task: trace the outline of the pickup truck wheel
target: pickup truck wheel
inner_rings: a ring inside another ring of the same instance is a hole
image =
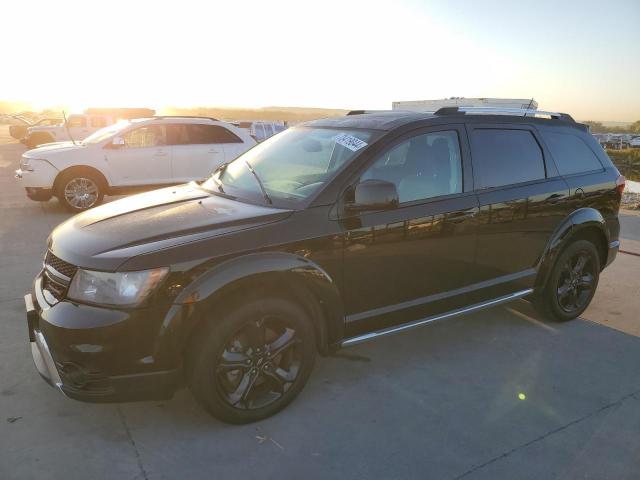
[[[95,174],[91,172],[78,170],[69,172],[64,174],[58,183],[57,194],[58,199],[67,210],[77,213],[88,209],[100,204],[104,196],[104,190],[101,179]]]
[[[187,355],[186,372],[188,385],[198,402],[215,417],[225,422],[237,424],[253,422],[273,415],[288,405],[300,392],[308,380],[314,363],[316,346],[314,329],[310,318],[302,308],[290,301],[278,298],[258,298],[248,301],[236,302],[224,311],[219,318],[212,318],[203,331],[198,333]]]
[[[589,305],[595,293],[599,279],[600,265],[599,254],[594,244],[586,240],[577,240],[569,245],[559,256],[550,275],[544,290],[540,296],[536,298],[535,305],[542,314],[560,322],[573,320],[583,313]]]

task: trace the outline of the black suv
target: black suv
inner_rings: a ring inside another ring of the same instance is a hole
[[[313,121],[279,134],[218,169],[208,180],[132,196],[79,214],[57,227],[49,237],[43,269],[25,299],[33,357],[40,374],[69,397],[94,403],[167,398],[185,382],[208,412],[227,422],[242,423],[264,418],[282,409],[301,391],[311,372],[315,355],[519,298],[532,300],[551,320],[566,321],[581,315],[593,297],[601,270],[615,259],[619,243],[618,210],[625,181],[587,129],[567,115],[545,112],[507,112],[452,108],[432,113],[397,112],[353,113],[344,117]]]

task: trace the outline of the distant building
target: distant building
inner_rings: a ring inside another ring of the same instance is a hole
[[[392,102],[392,110],[406,110],[424,112],[432,112],[444,107],[490,107],[501,108],[538,109],[538,103],[532,99],[512,99],[490,98],[474,98],[452,97],[447,99],[429,100],[401,101]]]

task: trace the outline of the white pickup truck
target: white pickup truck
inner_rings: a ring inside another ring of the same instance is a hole
[[[96,131],[113,124],[122,119],[128,119],[140,117],[150,117],[156,112],[150,109],[120,108],[111,109],[91,108],[80,114],[72,114],[68,116],[65,123],[61,122],[56,125],[35,125],[28,128],[26,134],[21,139],[22,143],[31,149],[43,144],[68,141],[81,141]]]

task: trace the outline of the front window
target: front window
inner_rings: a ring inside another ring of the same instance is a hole
[[[86,118],[79,116],[70,116],[67,122],[67,126],[70,128],[85,128],[86,126]]]
[[[462,192],[462,170],[460,150],[457,131],[438,131],[412,137],[398,144],[380,156],[362,176],[360,181],[376,179],[395,183],[400,203],[410,202]]]
[[[126,120],[121,120],[115,124],[108,126],[97,131],[92,134],[86,138],[81,142],[84,144],[94,144],[99,143],[110,138],[114,136],[120,132],[131,124],[131,122]]]
[[[92,117],[90,121],[91,121],[91,127],[96,128],[103,128],[107,125],[107,121],[105,117]]]
[[[300,201],[309,197],[324,185],[344,166],[351,161],[377,136],[373,131],[302,127],[290,129],[265,141],[239,157],[207,181],[203,186],[208,189],[216,191],[221,188],[227,193],[241,197],[246,196],[264,198],[266,193],[269,199],[280,199],[292,201]]]
[[[146,125],[148,126],[143,126],[130,131],[123,135],[123,138],[126,146],[130,148],[146,148],[167,145],[164,127],[159,125]]]

